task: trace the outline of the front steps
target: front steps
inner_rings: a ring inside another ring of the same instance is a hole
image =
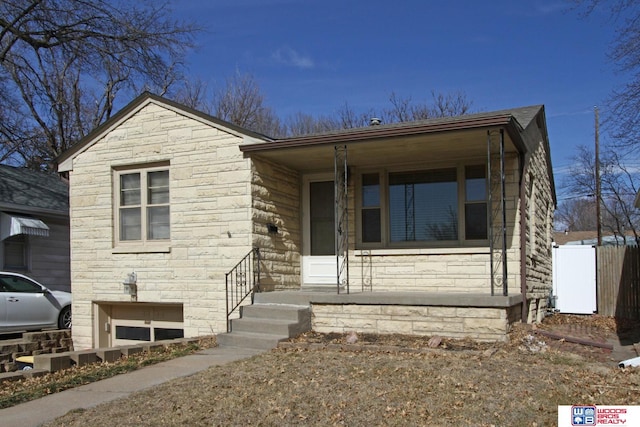
[[[216,340],[221,347],[235,347],[265,350],[276,348],[279,342],[296,336],[311,329],[311,312],[307,299],[306,304],[302,301],[295,301],[291,303],[257,302],[261,299],[256,297],[256,302],[252,305],[241,306],[240,318],[231,320],[231,332],[218,335]]]

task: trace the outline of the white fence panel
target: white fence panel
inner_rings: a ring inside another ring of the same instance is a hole
[[[553,294],[555,298],[555,307],[560,313],[577,314],[592,314],[597,311],[596,282],[596,247],[584,245],[561,245],[553,248],[552,254],[553,266]]]

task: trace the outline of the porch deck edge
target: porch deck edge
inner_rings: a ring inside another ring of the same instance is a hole
[[[379,305],[433,306],[493,308],[507,308],[515,306],[522,303],[524,299],[522,294],[515,294],[507,296],[495,296],[480,294],[445,294],[423,293],[399,292],[373,292],[371,293],[333,294],[311,294],[309,299],[311,304],[330,304]]]
[[[508,308],[521,304],[524,300],[522,294],[515,294],[506,296],[500,295],[493,296],[484,294],[444,293],[414,292],[361,292],[346,294],[323,292],[277,291],[265,293],[273,297],[268,299],[272,302],[277,298],[276,294],[295,294],[298,298],[303,297],[311,304],[327,304],[344,305],[348,304],[359,305],[395,305],[418,306],[459,307],[500,308]]]

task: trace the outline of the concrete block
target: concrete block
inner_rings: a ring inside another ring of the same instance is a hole
[[[59,353],[57,354],[45,354],[34,356],[34,369],[44,369],[50,372],[54,372],[70,368],[71,366],[71,359],[68,353]]]
[[[21,353],[22,352],[32,352],[40,349],[39,343],[35,342],[27,342],[25,343],[20,343],[19,345]]]
[[[150,342],[152,343],[143,344],[141,345],[143,349],[143,351],[148,352],[160,351],[161,350],[165,348],[165,346],[160,342]]]
[[[46,375],[50,372],[44,369],[31,369],[29,370],[24,370],[20,371],[25,378],[32,378],[41,377]]]
[[[30,342],[39,342],[44,341],[48,339],[47,333],[45,332],[30,332],[22,334],[23,341]]]
[[[20,351],[19,345],[16,343],[17,344],[1,345],[0,348],[0,353],[3,354],[11,354]]]
[[[120,348],[99,348],[95,349],[96,355],[102,362],[113,362],[121,358],[122,354]]]
[[[120,349],[122,356],[130,356],[138,353],[142,353],[144,348],[140,345],[129,345],[131,346],[126,346],[120,347]]]
[[[17,370],[17,364],[13,362],[7,362],[5,363],[4,363],[0,372],[12,372]]]
[[[95,363],[98,361],[97,355],[95,351],[87,350],[79,351],[70,352],[70,356],[72,361],[78,366],[82,366]]]
[[[0,383],[12,381],[16,381],[21,380],[24,378],[20,370],[15,372],[8,372],[0,373]]]

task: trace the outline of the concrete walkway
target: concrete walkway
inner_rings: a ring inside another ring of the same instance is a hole
[[[265,350],[257,350],[228,347],[214,347],[194,354],[174,359],[145,367],[138,370],[57,393],[12,407],[0,410],[0,425],[4,427],[34,427],[53,420],[67,413],[72,410],[92,408],[100,404],[124,397],[138,391],[144,390],[177,378],[186,377],[205,370],[213,366],[223,365],[238,360],[244,359],[261,353]]]

